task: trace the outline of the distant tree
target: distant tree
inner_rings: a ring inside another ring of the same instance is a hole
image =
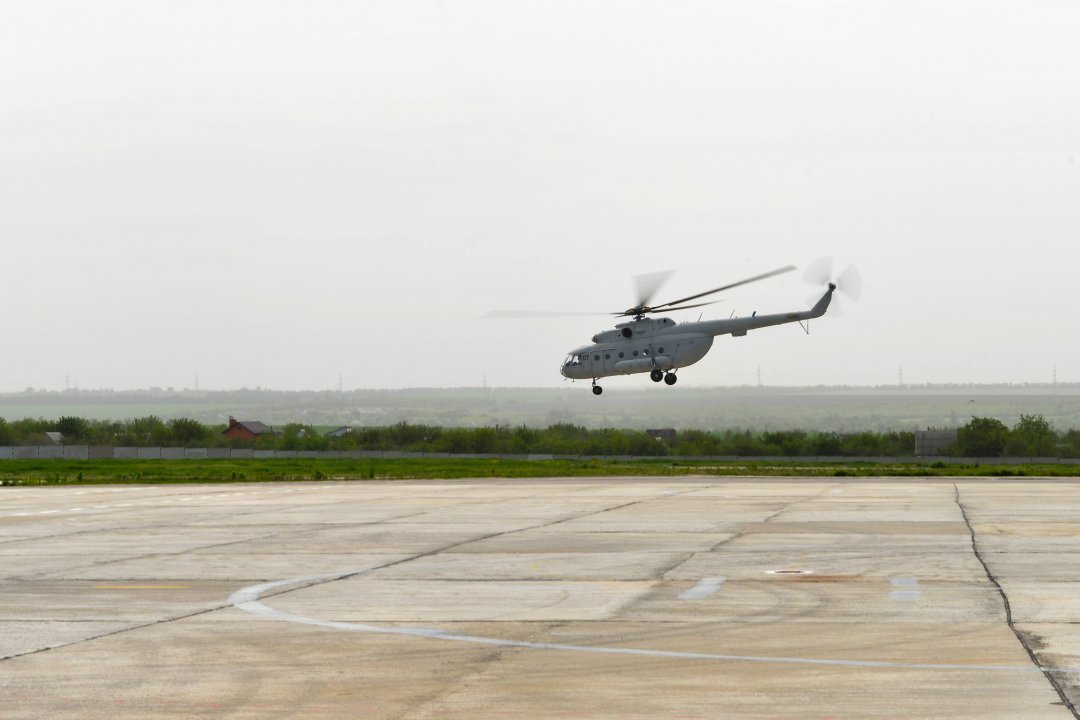
[[[841,455],[843,451],[843,446],[841,437],[834,433],[819,433],[812,438],[811,447],[814,455],[821,456],[832,456]]]
[[[673,454],[686,456],[691,455],[716,455],[717,439],[714,434],[698,430],[681,430],[677,433],[675,446],[672,451]]]
[[[27,445],[46,443],[45,433],[53,429],[53,423],[43,419],[24,418],[19,420],[12,421],[10,426],[13,443]]]
[[[415,451],[423,451],[439,438],[443,431],[441,427],[418,424],[413,425],[402,421],[392,426],[380,429],[381,442],[388,446],[380,449],[397,449]]]
[[[281,449],[290,451],[304,449],[303,441],[305,437],[311,430],[307,425],[296,423],[287,423],[282,429],[282,433],[280,443],[273,443],[279,445]]]
[[[179,444],[185,446],[190,446],[205,439],[208,433],[207,428],[197,421],[189,418],[176,418],[169,422],[174,440]]]
[[[172,438],[168,426],[157,416],[152,415],[141,418],[130,420],[117,439],[122,445],[145,446],[152,444],[163,444],[162,440]]]
[[[120,421],[97,421],[92,424],[90,434],[86,441],[90,445],[113,445],[119,443],[118,439],[126,432],[127,424]]]
[[[900,457],[901,456],[913,456],[915,444],[915,431],[893,431],[882,434],[882,443],[881,454]]]
[[[1080,430],[1075,429],[1071,429],[1064,434],[1063,441],[1062,456],[1075,458],[1080,456]]]
[[[668,444],[644,432],[632,432],[630,433],[619,433],[619,440],[624,440],[625,444],[621,443],[618,452],[609,452],[603,454],[627,454],[637,456],[663,456],[668,454]]]
[[[539,435],[538,431],[532,429],[523,425],[514,429],[511,435],[508,446],[508,452],[513,453],[526,454],[532,452]]]
[[[807,447],[808,436],[804,431],[789,430],[785,431],[771,431],[763,433],[762,438],[767,454],[772,454],[792,456],[811,454],[811,452]]]
[[[884,454],[882,451],[884,443],[883,438],[880,434],[872,432],[860,432],[842,438],[843,454],[855,456],[871,456]]]
[[[1009,440],[1009,429],[1000,420],[973,416],[970,422],[958,429],[957,447],[962,456],[973,457],[996,457],[1001,456]]]
[[[493,428],[484,427],[473,430],[470,440],[470,448],[469,452],[480,453],[493,453],[498,452],[499,447],[499,433]]]
[[[474,431],[460,428],[447,428],[432,445],[433,451],[437,452],[460,453],[474,452],[471,442],[471,437]]]
[[[80,417],[70,416],[63,416],[56,422],[55,430],[61,433],[66,441],[76,441],[84,439],[89,435],[90,429],[90,425],[88,421]]]
[[[1006,448],[1006,453],[1010,455],[1030,457],[1037,456],[1050,456],[1055,454],[1057,450],[1057,435],[1049,423],[1041,414],[1031,415],[1021,414],[1019,422],[1015,425],[1010,435]]]

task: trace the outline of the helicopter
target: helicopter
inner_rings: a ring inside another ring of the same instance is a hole
[[[836,280],[831,280],[831,260],[827,258],[816,263],[807,271],[806,280],[813,282],[828,278],[825,291],[810,309],[776,314],[735,317],[724,319],[677,323],[669,317],[648,317],[653,314],[671,312],[714,304],[716,300],[698,303],[685,304],[716,293],[790,272],[797,268],[790,265],[716,288],[664,303],[650,305],[651,298],[671,273],[667,271],[638,276],[638,303],[627,309],[610,315],[631,318],[593,336],[592,343],[570,351],[560,367],[560,373],[569,380],[591,380],[593,395],[601,395],[604,389],[596,381],[609,376],[649,373],[651,380],[672,386],[677,383],[677,370],[697,363],[709,352],[716,336],[729,334],[735,337],[745,336],[748,331],[776,325],[797,322],[801,323],[824,316],[839,286],[856,300],[862,284],[857,271],[852,265]],[[596,314],[592,313],[531,313],[495,311],[484,317],[510,317]]]

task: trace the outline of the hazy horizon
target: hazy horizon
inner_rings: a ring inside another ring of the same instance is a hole
[[[582,387],[588,387],[587,380],[576,383],[567,382],[559,386],[499,385],[422,386],[374,388],[370,387],[335,387],[279,388],[256,386],[216,387],[151,386],[123,388],[101,387],[95,388],[71,386],[58,388],[36,387],[0,391],[0,397],[18,395],[43,394],[53,395],[74,394],[237,393],[247,392],[333,394],[337,393],[350,394],[373,392],[454,391],[489,390],[566,390],[575,392]],[[696,385],[695,389],[706,390],[771,390],[803,390],[824,389],[847,390],[906,390],[963,388],[986,389],[1080,389],[1080,382],[998,382],[910,383],[905,381],[902,385],[895,382],[868,385],[848,384],[835,384],[771,385],[763,383]],[[655,387],[651,384],[638,383],[618,388],[621,393],[645,392]]]
[[[68,416],[111,421],[156,416],[164,419],[189,418],[210,424],[224,424],[230,416],[277,425],[292,423],[333,426],[388,426],[401,422],[460,427],[574,424],[597,428],[677,427],[687,429],[793,429],[854,432],[960,426],[973,416],[996,417],[1011,426],[1023,415],[1042,415],[1060,431],[1080,427],[1080,383],[1064,386],[804,387],[701,387],[669,394],[661,404],[648,386],[605,395],[602,403],[578,388],[417,388],[408,390],[296,391],[253,389],[226,391],[64,391],[0,394],[0,417],[10,421],[34,418],[53,420]]]
[[[1080,380],[1080,333],[1069,331],[1080,294],[1074,275],[1080,259],[1080,93],[1080,6],[1064,3],[787,0],[717,3],[694,0],[661,7],[645,2],[314,2],[144,3],[132,0],[8,2],[0,12],[0,79],[6,92],[0,140],[0,334],[6,346],[0,389],[98,387],[203,387],[348,388],[563,387],[558,367],[565,353],[614,323],[608,316],[509,321],[480,320],[490,309],[616,312],[633,304],[633,276],[674,268],[657,300],[676,298],[789,264],[801,270],[723,294],[721,304],[672,315],[678,321],[805,309],[823,289],[802,283],[802,269],[823,255],[860,267],[863,299],[812,323],[810,336],[793,324],[719,339],[704,361],[680,371],[678,388],[652,385],[644,375],[607,379],[601,403],[627,389],[663,394],[731,386],[765,386],[891,385],[929,383],[1023,383]]]

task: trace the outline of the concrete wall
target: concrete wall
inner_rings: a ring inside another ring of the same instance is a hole
[[[89,446],[63,446],[63,459],[68,460],[82,460],[89,459]]]
[[[1019,464],[1080,464],[1080,458],[971,458],[940,456],[909,457],[785,456],[599,456],[536,454],[462,454],[385,451],[285,451],[219,448],[179,448],[145,447],[72,446],[50,446],[0,447],[0,460],[29,460],[52,459],[82,460],[91,459],[319,459],[385,459],[420,458],[499,459],[541,461],[558,460],[600,459],[618,461],[643,460],[661,460],[751,462],[863,462],[883,464],[923,463],[1012,465]]]

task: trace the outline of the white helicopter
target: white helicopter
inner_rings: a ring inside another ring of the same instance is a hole
[[[683,304],[709,295],[792,271],[795,266],[787,266],[763,274],[658,305],[647,304],[671,272],[656,273],[637,277],[639,303],[623,312],[611,313],[617,317],[631,317],[631,321],[616,324],[614,329],[601,332],[592,337],[592,344],[571,350],[560,368],[561,375],[572,380],[592,379],[592,393],[599,396],[604,391],[596,380],[609,376],[648,373],[653,381],[674,385],[677,381],[676,370],[699,362],[710,351],[715,336],[729,334],[735,337],[745,336],[748,331],[775,325],[807,321],[824,315],[838,286],[855,300],[860,292],[861,282],[857,270],[851,265],[837,280],[827,280],[827,290],[809,310],[746,317],[678,323],[667,317],[651,318],[649,314],[670,312],[712,304],[718,301]],[[807,273],[807,280],[828,279],[831,275],[831,260],[825,259],[811,266]],[[498,318],[554,315],[550,313],[494,311],[484,317]],[[595,313],[554,313],[560,315],[578,315]]]

